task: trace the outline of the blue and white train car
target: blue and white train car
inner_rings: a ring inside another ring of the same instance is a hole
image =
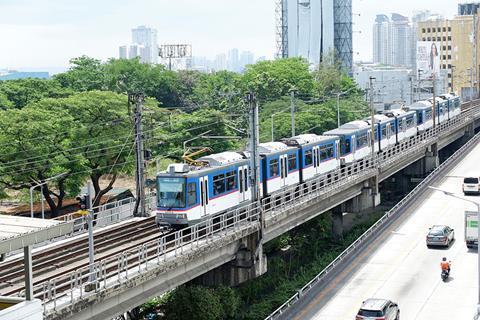
[[[383,112],[384,115],[390,118],[395,118],[394,129],[396,139],[396,143],[398,143],[404,139],[411,137],[417,134],[417,113],[414,111],[406,111],[402,109],[394,109],[388,110]]]
[[[260,177],[261,183],[259,188],[261,195],[266,196],[271,194],[285,187],[294,185],[300,183],[299,149],[295,147],[290,147],[281,142],[268,142],[266,143],[260,143],[258,149],[260,156]]]
[[[433,120],[432,105],[430,102],[426,101],[419,101],[406,108],[407,110],[411,111],[415,111],[417,115],[417,129],[419,133],[424,132],[424,131],[433,127]]]
[[[449,119],[451,119],[461,113],[460,103],[460,99],[459,97],[452,94],[442,94],[438,96],[447,102]]]
[[[249,189],[248,174],[248,160],[238,153],[234,152],[224,152],[199,158],[198,161],[204,162],[205,166],[195,167],[184,164],[170,164],[166,172],[157,173],[157,198],[156,221],[159,226],[169,226],[182,227],[196,223],[206,216],[216,214],[238,206],[242,202],[250,200],[251,196]]]
[[[298,147],[299,151],[300,167],[300,181],[303,182],[316,176],[324,174],[334,170],[340,167],[339,153],[340,139],[335,136],[321,136],[314,134],[304,134],[282,140],[289,146]]]
[[[383,150],[396,143],[395,128],[395,119],[380,114],[376,114],[374,117],[374,123],[379,125],[375,128],[376,130],[376,136],[379,136],[378,146],[375,146],[375,151]],[[365,119],[371,126],[371,116]]]
[[[357,125],[351,124],[346,126],[344,125],[339,128],[324,132],[323,135],[330,136],[337,136],[340,140],[340,156],[339,156],[341,165],[348,164],[366,157],[370,154],[370,127],[364,121],[355,121]],[[377,129],[375,131],[375,141],[378,141]],[[375,128],[378,126],[375,123]],[[359,123],[363,122],[363,124]]]
[[[448,106],[447,101],[439,97],[435,97],[436,103],[436,122],[434,123],[438,124],[442,123],[448,120]],[[432,105],[433,103],[433,98],[428,99],[428,100]]]

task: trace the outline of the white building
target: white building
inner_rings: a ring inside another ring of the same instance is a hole
[[[334,51],[334,0],[285,0],[287,23],[288,27],[287,34],[287,57],[304,57],[310,63],[317,66],[323,58]]]
[[[360,87],[365,90],[369,89],[370,77],[376,78],[373,80],[374,92],[374,102],[378,110],[389,109],[403,104],[409,105],[416,101],[429,99],[433,96],[432,89],[432,82],[425,80],[417,81],[415,73],[411,69],[403,67],[397,67],[369,63],[365,64],[355,64],[353,76],[355,80]],[[444,93],[445,89],[446,74],[441,73],[436,85],[436,90],[437,94]]]
[[[132,43],[129,45],[119,47],[119,57],[124,59],[127,58],[127,52],[129,59],[140,57],[140,61],[144,63],[157,63],[158,59],[158,53],[157,30],[155,29],[144,26],[140,26],[132,30]]]
[[[122,46],[120,46],[119,49],[119,58],[122,59],[127,59],[128,57],[128,46],[126,45]]]
[[[216,71],[225,70],[227,69],[227,59],[226,55],[222,53],[223,54],[217,54],[214,61],[214,68],[212,68]]]
[[[240,71],[239,60],[239,50],[235,48],[228,51],[227,69],[230,71],[234,72],[238,72]]]
[[[416,38],[414,28],[407,17],[392,12],[391,20],[384,14],[377,15],[373,28],[373,62],[390,65],[404,66],[410,68],[415,68]]]
[[[242,52],[240,56],[240,63],[239,61],[241,71],[244,71],[246,65],[253,64],[254,62],[254,55],[252,52],[248,51],[242,51]]]

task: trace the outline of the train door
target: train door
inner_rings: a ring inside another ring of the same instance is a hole
[[[281,185],[281,187],[284,187],[286,184],[286,179],[288,176],[288,155],[281,155],[279,156],[280,166]]]
[[[208,176],[204,176],[199,178],[200,186],[200,194],[201,216],[205,216],[209,214],[209,187]]]
[[[244,166],[240,166],[238,169],[238,178],[239,202],[241,202],[251,199],[250,194],[248,186],[248,167],[249,166],[245,165]]]
[[[313,146],[312,149],[313,160],[314,174],[317,174],[319,171],[320,158],[319,155],[319,147],[317,146]]]

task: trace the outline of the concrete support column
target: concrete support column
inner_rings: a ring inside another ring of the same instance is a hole
[[[424,168],[426,173],[430,172],[439,166],[438,147],[437,143],[435,143],[428,147],[424,160],[425,162]]]
[[[24,259],[25,281],[25,296],[27,301],[29,301],[33,300],[33,283],[32,262],[32,253],[31,246],[28,246],[24,247]]]
[[[267,260],[266,255],[263,254],[263,245],[259,241],[259,237],[257,233],[245,237],[241,240],[234,260],[208,272],[194,279],[193,282],[204,285],[209,286],[225,285],[228,286],[236,286],[244,282],[255,278],[263,274],[267,271]]]
[[[339,241],[343,240],[343,214],[342,205],[341,205],[332,209],[331,213],[332,215],[332,233],[335,240]]]
[[[357,213],[365,210],[371,208],[378,206],[380,203],[380,194],[378,190],[378,185],[374,179],[370,179],[372,180],[365,181],[364,186],[362,189],[362,193],[354,198],[346,202],[346,211],[348,212]]]

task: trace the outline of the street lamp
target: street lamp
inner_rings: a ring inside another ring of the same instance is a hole
[[[478,203],[474,201],[445,190],[431,186],[428,186],[428,188],[438,191],[439,191],[448,196],[459,199],[471,203],[475,205],[477,209],[477,222],[478,236],[477,242],[478,260],[478,282],[479,286],[478,291],[477,314],[477,316],[479,315],[480,311],[480,227],[478,223],[480,223],[480,203]]]
[[[33,207],[33,191],[36,187],[41,186],[41,190],[42,210],[42,219],[46,218],[44,217],[43,190],[43,184],[44,186],[47,182],[55,179],[65,175],[68,173],[66,172],[60,174],[49,178],[44,180],[44,181],[37,184],[31,187],[30,188],[30,210],[31,218],[35,217],[34,216]]]
[[[334,93],[337,97],[337,127],[340,127],[340,96],[343,95],[344,95],[351,91],[355,87],[351,87],[351,88],[343,92],[338,92]]]

